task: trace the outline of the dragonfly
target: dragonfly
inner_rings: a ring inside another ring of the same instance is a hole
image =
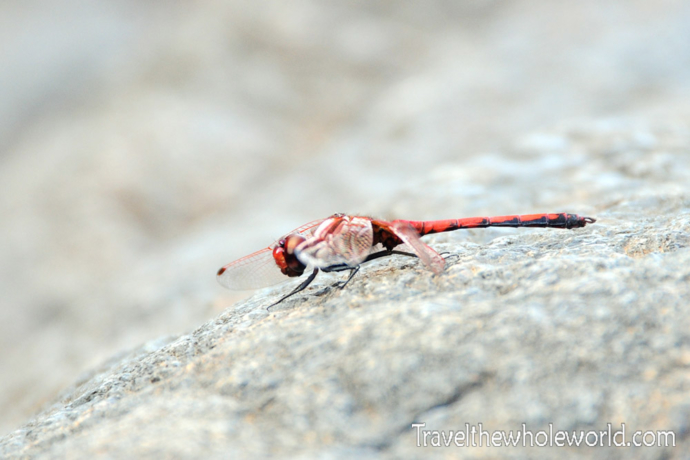
[[[344,288],[358,271],[363,263],[386,256],[399,255],[418,257],[425,266],[435,274],[441,273],[445,265],[444,258],[419,238],[426,235],[464,229],[494,227],[544,227],[575,230],[597,221],[593,218],[566,213],[550,213],[488,217],[479,217],[426,221],[395,220],[388,221],[362,216],[356,216],[337,213],[327,218],[316,220],[299,227],[262,249],[223,266],[217,273],[217,279],[222,286],[234,290],[245,290],[262,288],[282,282],[291,277],[298,277],[311,270],[309,276],[290,292],[271,305],[267,309],[304,290],[316,278],[318,271],[331,272],[350,271],[348,279],[338,284],[338,288]]]

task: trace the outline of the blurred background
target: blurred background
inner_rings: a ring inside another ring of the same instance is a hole
[[[377,2],[367,1],[157,1],[5,0],[0,3],[0,341],[0,435],[17,427],[86,371],[112,355],[165,335],[186,333],[251,293],[223,291],[214,278],[220,266],[266,245],[290,229],[336,212],[367,213],[389,218],[421,219],[579,209],[547,209],[547,199],[491,196],[491,189],[473,187],[472,176],[443,193],[425,192],[425,185],[471,158],[485,158],[490,169],[493,153],[520,142],[527,134],[573,120],[625,115],[649,118],[687,110],[690,93],[690,1],[603,0],[565,1],[494,0]]]

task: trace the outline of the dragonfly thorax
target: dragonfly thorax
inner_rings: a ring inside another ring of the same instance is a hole
[[[292,277],[296,277],[302,275],[306,267],[295,255],[295,250],[298,245],[306,240],[302,235],[296,234],[291,234],[280,240],[273,250],[273,258],[283,274]]]

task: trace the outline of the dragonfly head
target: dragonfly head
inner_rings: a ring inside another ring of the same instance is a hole
[[[304,237],[298,234],[291,234],[280,240],[273,250],[273,256],[276,263],[284,274],[291,277],[301,276],[303,273],[306,267],[303,263],[298,260],[295,254],[296,247],[301,243],[306,240]]]

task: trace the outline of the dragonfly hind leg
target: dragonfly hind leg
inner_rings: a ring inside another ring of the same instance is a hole
[[[355,266],[357,267],[350,268],[350,274],[347,279],[343,282],[339,282],[337,285],[338,288],[342,290],[350,281],[359,270],[360,269],[360,265]]]
[[[354,267],[344,264],[338,264],[326,268],[322,268],[322,271],[327,272],[338,272],[347,270],[351,270],[347,280],[343,281],[339,281],[336,285],[339,289],[343,289],[350,281],[359,270],[360,268],[360,264]]]
[[[415,254],[402,251],[390,250],[384,250],[369,255],[363,262],[363,263],[383,257],[393,255],[403,255],[413,257],[419,257]]]
[[[445,251],[438,254],[445,260],[448,260],[454,257],[458,258],[460,257],[459,254],[455,253],[452,253],[448,251]]]
[[[356,265],[354,268],[346,264],[338,264],[327,267],[321,268],[322,272],[338,272],[347,270],[351,270],[348,278],[344,281],[340,281],[335,285],[340,289],[344,289],[360,269],[361,265]],[[368,255],[367,257],[362,263],[377,259],[378,258],[393,255],[403,255],[413,257],[417,257],[416,254],[392,250],[384,250]],[[318,268],[317,267],[307,280],[290,293],[285,296],[267,308],[269,309],[282,301],[306,288],[313,280],[318,272]]]
[[[343,290],[359,270],[362,264],[353,267],[343,264],[339,264],[323,269],[324,272],[334,272],[350,270],[350,274],[347,279],[348,280],[338,282],[337,287]],[[369,255],[362,263],[364,263],[382,257],[393,255],[402,255],[414,257],[418,257],[414,254],[400,251],[390,250],[392,251],[384,250]]]

